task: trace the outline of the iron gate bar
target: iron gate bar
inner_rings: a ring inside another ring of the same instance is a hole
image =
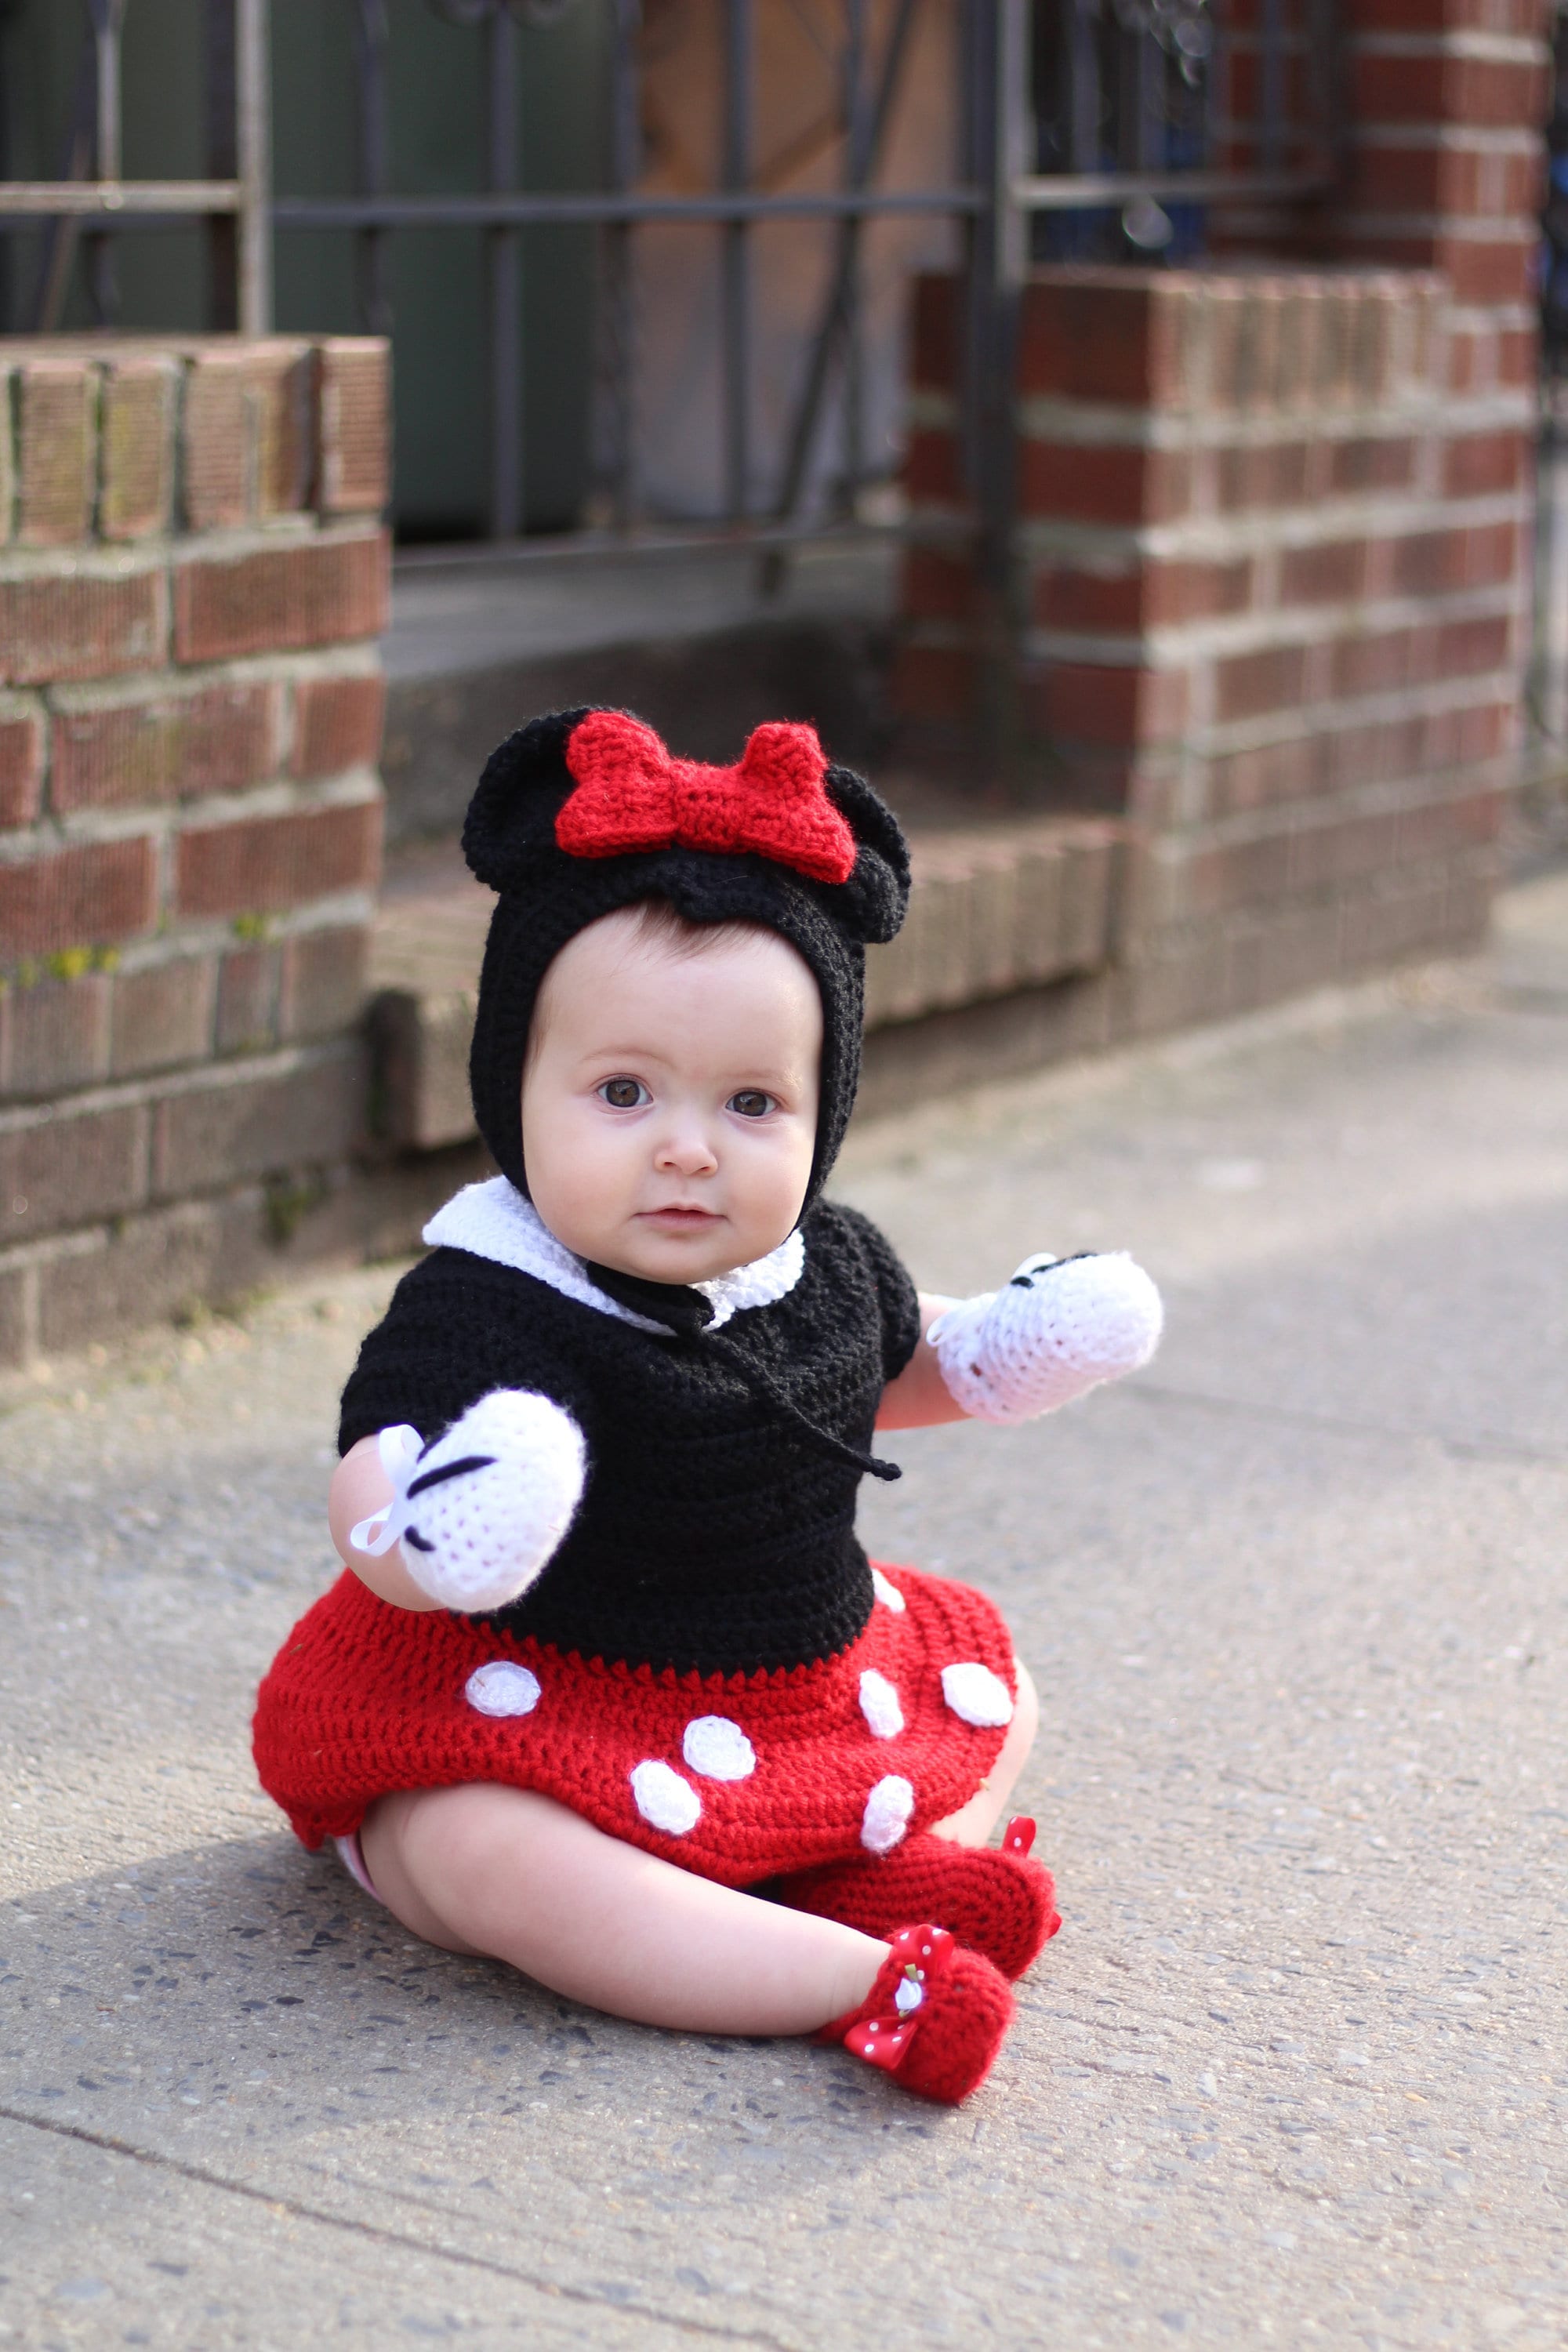
[[[608,339],[604,357],[605,388],[608,412],[611,495],[614,521],[622,531],[631,529],[636,503],[636,440],[633,377],[636,298],[630,223],[638,216],[635,200],[626,194],[638,175],[642,156],[638,37],[642,23],[641,0],[614,0],[611,96],[610,176],[622,211],[581,216],[604,220],[610,229],[605,240],[605,302],[600,337]]]
[[[1197,170],[1186,171],[1027,177],[1014,183],[1012,200],[1026,212],[1103,207],[1137,196],[1167,197],[1204,204],[1215,210],[1261,201],[1304,198],[1322,194],[1333,185],[1333,175],[1326,171],[1241,173]]]
[[[389,112],[387,100],[387,62],[390,29],[385,0],[356,0],[353,21],[353,42],[355,63],[357,177],[362,194],[385,194],[390,174]],[[372,333],[389,334],[392,321],[387,285],[386,230],[367,226],[355,238],[356,301],[361,322]]]
[[[521,534],[522,520],[522,435],[524,430],[521,351],[521,236],[517,226],[509,224],[491,227],[485,237],[490,371],[490,480],[489,522],[492,539],[510,539]],[[517,22],[510,11],[500,7],[489,17],[486,28],[489,123],[487,176],[492,192],[510,192],[517,180]]]
[[[158,215],[237,214],[244,203],[244,188],[238,181],[116,182],[68,181],[61,182],[0,182],[0,214],[22,217],[65,215],[81,218],[104,216],[117,223]]]
[[[841,230],[837,261],[822,309],[796,412],[788,438],[774,514],[782,521],[794,515],[802,495],[837,345],[853,286],[858,223],[849,219]],[[893,107],[919,0],[900,0],[900,12],[891,27],[884,53],[879,88],[866,129],[866,145],[858,163],[862,190],[876,168]]]
[[[741,192],[684,197],[593,192],[513,195],[393,196],[371,198],[276,198],[272,209],[278,226],[339,229],[368,224],[385,226],[483,226],[505,222],[526,226],[556,223],[605,223],[617,226],[671,221],[711,224],[771,218],[973,212],[987,201],[979,189],[953,188],[887,192],[830,191],[767,195]]]
[[[750,498],[750,426],[752,327],[749,238],[746,222],[735,219],[725,226],[721,264],[721,287],[726,509],[732,519],[744,518]],[[725,112],[723,178],[726,192],[742,194],[749,188],[752,169],[752,101],[755,60],[753,0],[725,0]]]

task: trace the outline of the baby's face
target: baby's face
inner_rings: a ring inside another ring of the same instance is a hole
[[[674,940],[642,934],[636,912],[622,909],[579,932],[552,963],[535,1011],[535,1044],[521,1086],[522,1147],[530,1195],[548,1228],[574,1253],[625,1273],[679,1285],[706,1280],[767,1254],[792,1231],[805,1196],[815,1152],[823,1013],[811,969],[783,938],[760,929],[684,954]]]

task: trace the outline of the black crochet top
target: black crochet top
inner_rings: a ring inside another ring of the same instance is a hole
[[[544,1280],[455,1247],[438,1248],[400,1281],[384,1321],[367,1337],[342,1398],[340,1450],[390,1424],[409,1422],[428,1439],[496,1387],[540,1391],[565,1408],[583,1428],[590,1458],[587,1488],[568,1536],[532,1588],[491,1621],[588,1659],[709,1674],[805,1666],[845,1649],[863,1631],[874,1601],[869,1570],[853,1528],[861,1470],[813,1437],[795,1414],[861,1453],[868,1447],[883,1386],[908,1364],[920,1335],[917,1293],[892,1248],[868,1219],[837,1203],[819,1202],[804,1221],[804,1271],[782,1298],[735,1313],[715,1335],[655,1335],[563,1296]]]

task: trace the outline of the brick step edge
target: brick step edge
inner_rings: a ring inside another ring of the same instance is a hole
[[[896,941],[868,954],[867,1028],[872,1032],[1100,970],[1110,962],[1123,828],[1109,819],[1028,817],[992,832],[930,833],[915,837],[910,914]],[[371,1012],[376,1130],[383,1141],[405,1150],[435,1150],[466,1141],[475,1133],[467,1074],[475,1006],[471,984],[454,984],[453,957],[474,971],[482,934],[477,921],[470,940],[453,942],[451,952],[420,958],[424,969],[377,991]],[[399,932],[413,929],[406,901],[394,917]],[[386,969],[401,961],[394,948],[372,961]]]

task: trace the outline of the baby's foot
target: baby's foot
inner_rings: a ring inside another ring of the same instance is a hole
[[[840,2042],[858,2057],[894,2075],[902,2087],[933,2101],[955,2105],[980,2085],[994,2061],[1014,2015],[1014,2000],[1005,1979],[981,1954],[962,1949],[945,1929],[930,1925],[900,1927],[889,1939],[889,1953],[861,2007],[820,2030],[818,2042]]]
[[[836,1920],[884,1939],[914,1913],[927,1914],[942,1924],[961,1946],[981,1952],[1008,1979],[1020,1978],[1060,1925],[1050,1873],[1030,1858],[1036,1823],[1025,1815],[1010,1821],[1000,1851],[967,1848],[927,1832],[910,1836],[888,1856],[860,1858],[785,1876],[772,1890],[787,1906]]]

